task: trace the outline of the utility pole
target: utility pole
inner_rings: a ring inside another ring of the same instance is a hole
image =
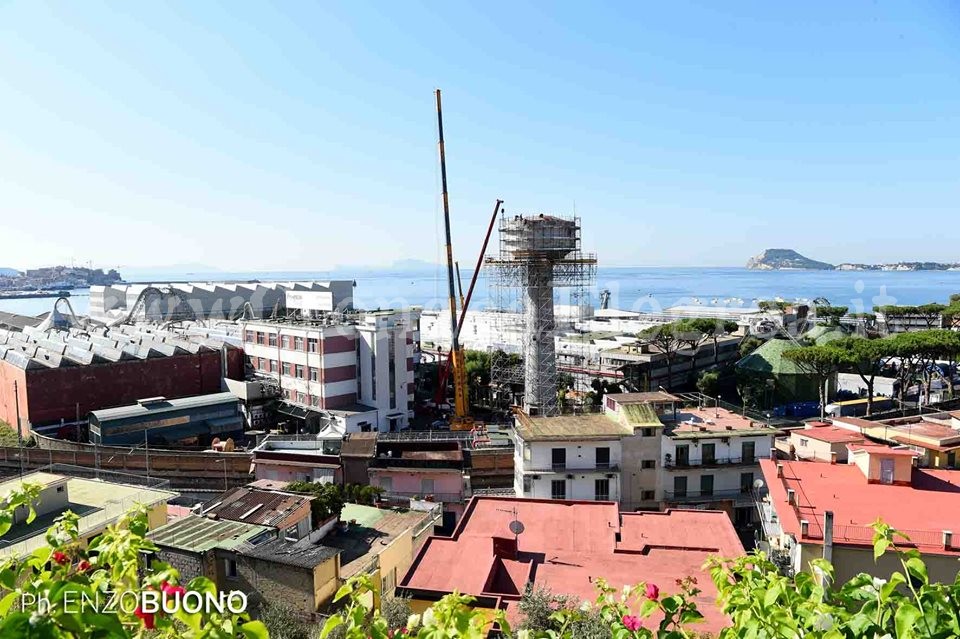
[[[13,383],[14,391],[14,396],[18,445],[19,476],[22,481],[24,473],[23,458],[23,441],[21,429],[21,420],[19,408],[19,401],[18,384],[15,379]]]
[[[145,457],[146,465],[146,474],[148,481],[150,478],[150,467],[149,450],[148,433],[149,429],[145,429],[144,432]]]

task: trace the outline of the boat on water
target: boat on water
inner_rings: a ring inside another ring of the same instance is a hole
[[[33,291],[0,291],[0,300],[13,299],[45,298],[60,297],[70,297],[71,293],[67,290],[60,290],[56,291],[48,290],[37,290]]]

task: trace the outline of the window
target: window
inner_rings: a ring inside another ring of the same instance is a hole
[[[610,466],[610,447],[599,447],[595,449],[596,459],[596,468],[601,469],[608,469]]]
[[[265,334],[262,332],[257,332],[256,334],[257,340],[256,338],[256,343],[260,345],[264,345],[265,343]]]
[[[396,567],[394,567],[383,576],[382,581],[382,586],[381,595],[389,595],[395,589],[396,583]]]
[[[702,475],[700,478],[700,490],[701,496],[712,496],[714,487],[714,475]]]
[[[641,468],[644,469],[654,469],[656,466],[656,461],[654,460],[642,460],[641,464]]]
[[[290,337],[286,335],[284,335],[281,339],[281,345],[283,349],[285,349],[289,350],[290,348]]]
[[[552,480],[551,483],[551,498],[561,500],[566,499],[566,480]]]
[[[553,448],[551,452],[552,464],[552,470],[563,470],[566,466],[566,448]]]
[[[388,374],[390,409],[396,409],[396,356],[395,341],[392,337],[388,341],[389,348],[388,351]]]
[[[312,395],[314,396],[311,396],[311,406],[318,407],[320,406],[320,397],[316,395]]]
[[[254,331],[247,330],[246,332],[245,330],[245,341],[249,343],[254,343],[255,341],[255,335]]]
[[[753,489],[754,475],[751,471],[750,473],[741,473],[740,478],[740,489],[741,493],[750,493]]]
[[[647,428],[642,428],[641,433],[641,437],[652,437],[656,435],[656,429],[651,427],[645,427]]]
[[[641,494],[641,499],[644,501],[651,501],[655,499],[655,491],[649,490],[644,490]]]
[[[318,352],[318,340],[314,338],[308,338],[307,342],[308,348],[308,352],[313,353]]]
[[[304,339],[298,336],[294,338],[294,349],[298,351],[304,351]]]
[[[424,495],[433,495],[434,491],[435,484],[433,479],[422,478],[421,481],[421,493]]]
[[[734,525],[739,527],[749,525],[753,520],[753,509],[748,507],[737,507],[734,512]]]
[[[524,496],[528,496],[532,489],[532,478],[528,477],[523,477],[523,490]]]
[[[305,377],[305,371],[304,366],[300,365],[296,365],[295,368],[295,376],[300,379],[306,378]]]
[[[268,335],[268,342],[269,346],[276,347],[277,345],[277,335],[272,333]]]
[[[756,443],[752,441],[746,441],[742,443],[741,453],[742,461],[745,463],[754,463],[756,459],[755,449],[756,447]]]
[[[805,447],[808,446],[808,439],[804,438],[800,438],[800,445],[801,447]]]
[[[381,477],[379,481],[380,487],[387,493],[392,493],[392,477]]]
[[[298,530],[298,525],[292,525],[285,530],[284,535],[284,539],[291,541],[295,541],[299,539]]]
[[[270,360],[269,363],[269,371],[272,372],[278,372],[279,370],[279,362],[276,360]]]
[[[608,501],[610,497],[609,486],[609,479],[595,479],[595,501]]]
[[[527,461],[531,461],[531,448],[529,444],[523,443],[523,460]]]
[[[306,400],[304,393],[300,392],[296,392],[296,399],[297,403],[302,404],[304,404]]]
[[[309,367],[309,377],[310,381],[315,382],[319,381],[319,370],[313,367]]]
[[[685,497],[687,493],[687,477],[683,476],[675,476],[674,479],[674,497],[680,498],[681,497]]]
[[[689,466],[689,445],[677,445],[675,449],[676,455],[675,457],[677,466]]]
[[[702,446],[702,451],[701,453],[702,459],[701,463],[707,465],[716,463],[716,444],[712,443],[704,443]]]
[[[57,493],[61,493],[65,491],[65,487],[63,486],[58,486],[56,490]]]
[[[237,567],[235,559],[225,558],[224,561],[224,570],[226,578],[237,579]]]
[[[291,364],[286,362],[282,363],[282,374],[285,376],[290,376],[291,374]]]

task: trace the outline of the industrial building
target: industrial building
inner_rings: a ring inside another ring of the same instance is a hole
[[[241,323],[244,350],[256,380],[266,380],[275,385],[282,400],[278,410],[297,422],[297,430],[344,433],[377,430],[384,432],[406,428],[413,411],[415,345],[414,332],[418,311],[379,311],[350,314],[326,313],[311,319],[250,320]]]
[[[237,340],[221,329],[192,328],[179,330],[122,325],[116,327],[26,328],[21,332],[0,329],[0,419],[15,426],[19,421],[25,434],[32,428],[78,422],[92,411],[133,404],[139,399],[159,396],[170,399],[221,392],[223,378],[243,379],[243,352],[235,346]]]
[[[348,310],[353,308],[353,281],[261,282],[224,282],[115,284],[107,286],[92,286],[90,290],[90,314],[93,319],[106,323],[133,322],[164,322],[182,320],[217,319],[235,320],[241,317],[266,317],[283,314],[290,308],[305,309],[309,315],[312,311]]]
[[[187,441],[196,441],[208,444],[216,437],[223,439],[242,436],[244,423],[239,410],[239,399],[231,393],[224,392],[200,396],[169,400],[163,397],[141,399],[132,405],[93,411],[88,416],[90,441],[97,444],[113,446],[146,443],[153,445],[167,445]]]

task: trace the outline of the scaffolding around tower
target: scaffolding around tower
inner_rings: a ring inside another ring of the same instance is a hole
[[[511,403],[515,402],[511,389],[523,383],[522,406],[531,415],[558,415],[558,366],[556,343],[558,324],[555,312],[555,289],[562,288],[569,292],[569,308],[580,309],[572,314],[575,323],[585,307],[592,312],[589,292],[596,278],[596,256],[582,252],[579,218],[547,215],[524,216],[503,214],[499,226],[499,255],[485,260],[491,291],[490,300],[498,314],[497,341],[491,357],[491,381],[501,398]],[[575,376],[583,372],[582,359],[570,353],[563,355],[570,360],[561,369]],[[582,380],[575,387],[585,386]]]

